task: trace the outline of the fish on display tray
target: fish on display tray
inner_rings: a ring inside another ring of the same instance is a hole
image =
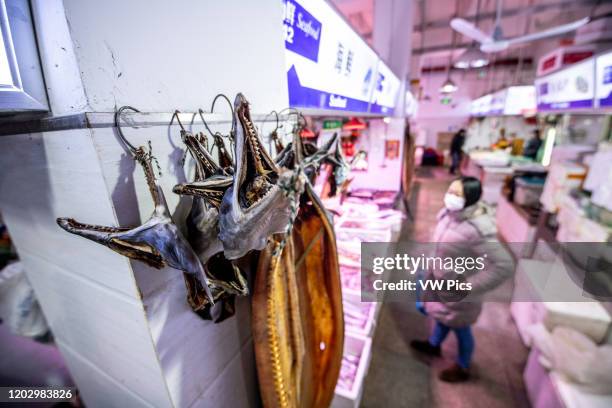
[[[375,303],[369,302],[363,302],[357,301],[357,302],[347,299],[343,299],[345,327],[350,331],[365,332],[370,321],[373,317],[372,315],[375,308]]]
[[[346,390],[351,390],[355,382],[358,366],[359,368],[360,356],[352,355],[343,355],[342,362],[339,376],[337,386]]]

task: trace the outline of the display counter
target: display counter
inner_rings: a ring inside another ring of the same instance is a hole
[[[525,257],[529,255],[533,246],[536,234],[536,224],[528,211],[524,208],[516,204],[511,202],[505,197],[500,195],[497,207],[496,218],[498,233],[501,239],[507,243],[511,243],[510,249],[517,258]]]
[[[589,337],[597,343],[608,342],[607,336],[612,320],[609,314],[602,304],[585,295],[583,291],[569,276],[572,272],[559,261],[543,261],[528,259],[521,259],[517,266],[513,302],[510,308],[511,313],[521,336],[526,345],[531,345],[529,329],[533,324],[542,323],[550,331],[559,326],[569,327]]]
[[[355,408],[359,407],[363,391],[363,385],[371,361],[372,353],[372,341],[370,337],[347,333],[345,336],[343,358],[341,370],[333,401],[331,405],[334,408]]]
[[[612,396],[592,394],[583,391],[576,385],[568,382],[563,379],[556,373],[549,373],[542,365],[539,360],[540,354],[536,349],[532,349],[529,355],[527,364],[524,372],[523,377],[530,403],[533,408],[606,408],[612,406]]]
[[[395,192],[367,190],[356,190],[341,202],[337,197],[325,199],[324,203],[331,212],[337,215],[334,221],[343,294],[345,329],[345,340],[343,361],[340,375],[332,404],[333,408],[358,407],[363,393],[364,382],[371,357],[371,344],[382,303],[381,301],[363,302],[363,287],[371,287],[371,282],[362,282],[363,278],[375,276],[371,274],[363,275],[361,269],[361,242],[393,242],[398,241],[404,217],[402,213],[391,208]]]
[[[507,178],[519,173],[532,174],[539,174],[546,173],[546,168],[538,163],[535,163],[521,156],[512,156],[503,151],[475,151],[470,153],[462,168],[462,174],[466,176],[470,176],[478,178],[481,182],[483,191],[482,196],[483,201],[491,205],[497,205],[501,194],[501,190]]]

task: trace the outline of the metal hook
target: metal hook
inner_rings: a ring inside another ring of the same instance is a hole
[[[208,125],[208,124],[204,118],[203,114],[205,113],[203,109],[199,108],[198,113],[205,127],[209,133],[210,135],[214,137],[214,134]]]
[[[234,112],[233,105],[230,99],[224,94],[220,93],[215,96],[212,102],[211,107],[211,113],[215,111],[214,110],[215,104],[218,98],[221,97],[225,99],[229,105],[232,116],[232,125],[230,133],[230,136],[233,143],[233,136],[235,133],[235,123],[233,119],[234,117]]]
[[[297,119],[297,124],[298,128],[302,128],[306,126],[306,119],[302,113],[298,110],[294,108],[290,107],[288,107],[283,109],[277,113],[279,116],[284,112],[289,112],[288,115],[295,115]],[[302,120],[302,123],[300,123],[300,120]]]
[[[269,145],[269,151],[272,152],[272,145],[273,139],[272,135],[276,132],[277,132],[280,127],[280,122],[278,113],[276,110],[272,110],[271,112],[265,115],[262,121],[261,126],[261,133],[263,136],[263,127],[265,126],[267,118],[273,114],[275,115],[276,119],[276,126],[275,128],[269,135],[268,141]]]
[[[169,125],[171,126],[174,120],[175,117],[180,127],[183,132],[186,131],[179,117],[180,112],[179,110],[175,110],[175,112],[174,112]]]
[[[280,126],[280,121],[278,112],[276,110],[272,110],[271,112],[264,116],[263,120],[262,121],[262,129],[261,133],[263,133],[263,126],[265,125],[267,118],[273,114],[275,115],[276,119],[276,126],[274,130],[269,134],[271,134],[277,131],[279,131],[278,130]]]
[[[134,112],[140,112],[139,110],[133,107],[125,105],[127,106],[123,106],[116,111],[114,117],[114,124],[117,130],[119,136],[123,143],[126,145],[133,155],[137,155],[136,154],[137,149],[127,140],[122,131],[120,124],[121,116],[125,110],[130,110]]]

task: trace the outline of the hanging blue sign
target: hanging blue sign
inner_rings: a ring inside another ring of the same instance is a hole
[[[299,4],[293,0],[284,0],[284,7],[285,48],[313,61],[317,63],[318,57],[320,40],[321,36],[322,24]]]

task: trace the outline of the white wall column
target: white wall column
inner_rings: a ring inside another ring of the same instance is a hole
[[[176,222],[191,202],[172,193],[172,186],[190,176],[179,164],[183,151],[177,126],[168,127],[173,111],[197,112],[198,108],[209,109],[213,96],[222,91],[231,98],[240,91],[251,101],[254,117],[288,105],[282,26],[282,3],[278,0],[183,1],[149,0],[63,0],[37,0],[33,2],[36,29],[53,117],[35,132],[33,127],[0,137],[0,211],[70,371],[87,407],[142,407],[259,406],[250,319],[250,298],[237,301],[237,315],[218,325],[198,318],[186,303],[182,273],[170,268],[158,270],[124,257],[103,246],[59,229],[56,217],[71,217],[86,223],[113,226],[137,226],[148,219],[153,206],[141,169],[121,144],[114,130],[112,113],[118,106],[129,105],[156,115],[136,114],[127,119],[139,127],[125,126],[124,133],[135,146],[151,143],[162,170],[161,184]],[[213,128],[226,133],[230,125],[229,107],[219,100],[217,110],[222,113],[221,122],[210,121]],[[182,121],[196,131],[204,130],[198,119],[192,126],[185,116]]]

